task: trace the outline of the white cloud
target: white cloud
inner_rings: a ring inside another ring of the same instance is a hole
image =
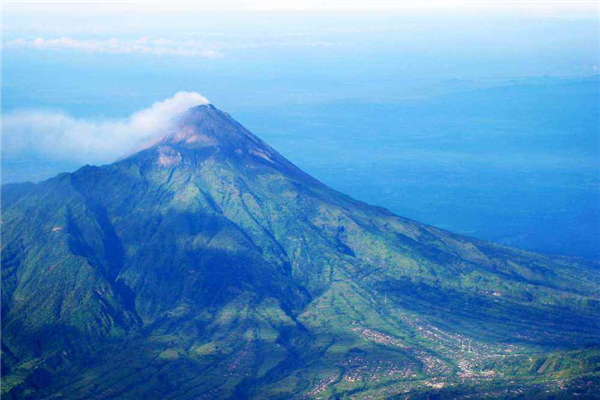
[[[88,163],[103,163],[112,161],[139,146],[168,131],[172,125],[174,118],[190,108],[202,104],[210,104],[206,98],[195,92],[178,92],[176,95],[140,111],[123,120],[109,120],[97,121],[74,118],[66,114],[38,111],[16,111],[3,116],[2,121],[2,149],[4,157],[15,158],[31,153],[57,160],[80,161]]]
[[[4,48],[23,48],[43,50],[66,50],[79,51],[87,53],[110,53],[114,54],[135,53],[158,55],[178,55],[196,57],[202,57],[212,59],[221,58],[223,55],[216,50],[204,48],[201,43],[194,40],[188,40],[179,42],[162,38],[152,40],[146,37],[130,40],[121,40],[114,38],[102,40],[83,40],[66,37],[50,38],[39,37],[31,40],[20,38],[9,41],[4,44]]]

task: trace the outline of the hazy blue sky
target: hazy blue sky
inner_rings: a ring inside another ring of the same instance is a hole
[[[600,244],[590,244],[599,237],[600,195],[597,91],[600,71],[599,7],[596,1],[497,2],[488,1],[398,2],[223,1],[194,3],[101,2],[95,3],[3,2],[2,27],[2,181],[39,180],[88,163],[109,163],[154,131],[147,124],[159,126],[172,114],[204,97],[229,113],[306,170],[335,187],[361,199],[391,208],[395,212],[457,231],[526,247],[565,253],[600,256]]]
[[[84,109],[73,106],[73,112],[85,115],[106,113],[124,115],[170,96],[180,90],[197,91],[224,108],[272,105],[352,98],[380,102],[421,95],[425,85],[448,79],[591,75],[599,72],[598,7],[596,2],[394,2],[326,2],[226,1],[195,3],[3,3],[3,66],[4,110],[33,106],[69,107],[68,101],[82,106],[98,99],[110,109]]]
[[[594,2],[501,2],[479,1],[408,2],[223,1],[191,3],[157,2],[99,3],[5,2],[3,12],[2,113],[36,109],[36,122],[40,122],[39,109],[81,118],[125,118],[180,91],[197,92],[218,106],[233,113],[287,105],[347,101],[390,103],[437,94],[460,84],[460,80],[477,80],[479,86],[499,84],[511,78],[591,76],[599,73],[598,3]],[[5,148],[5,157],[18,157],[15,149]],[[102,155],[91,161],[109,161],[114,154]],[[13,128],[3,134],[23,136],[24,128],[17,132]]]

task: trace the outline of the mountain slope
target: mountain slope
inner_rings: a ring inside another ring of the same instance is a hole
[[[112,165],[85,168],[39,183],[2,186],[2,392],[9,398],[129,399],[276,398],[384,398],[402,394],[423,395],[435,390],[439,396],[475,393],[482,398],[503,389],[515,395],[540,391],[586,395],[599,387],[598,267],[572,259],[533,254],[457,235],[393,215],[386,210],[355,201],[308,176],[226,114],[209,105],[190,109],[179,121],[176,127],[153,145]],[[560,387],[550,387],[558,375],[566,382]]]

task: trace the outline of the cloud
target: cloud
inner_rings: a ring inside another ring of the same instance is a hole
[[[52,38],[47,38],[39,37],[34,39],[29,39],[19,38],[9,41],[4,44],[4,48],[21,48],[43,50],[68,50],[89,53],[121,54],[134,53],[157,55],[176,55],[214,59],[223,57],[223,54],[215,50],[204,48],[202,43],[194,40],[176,41],[163,38],[155,39],[151,39],[144,37],[138,39],[126,40],[120,40],[115,38],[100,40],[84,40],[66,37]]]
[[[163,101],[157,102],[148,108],[138,111],[126,119],[97,121],[75,118],[63,113],[56,113],[40,111],[17,111],[4,115],[2,119],[2,149],[4,157],[16,158],[34,155],[56,160],[69,161],[79,161],[87,163],[103,163],[110,162],[169,130],[175,117],[192,107],[203,104],[210,104],[206,98],[195,92],[178,92],[176,95]]]

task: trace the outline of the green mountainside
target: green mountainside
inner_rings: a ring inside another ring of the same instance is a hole
[[[311,178],[223,112],[210,105],[189,109],[174,129],[150,147],[108,166],[88,166],[37,184],[2,185],[2,397],[8,399],[318,399],[573,398],[593,398],[600,390],[600,269],[596,262],[531,253],[457,235],[394,215],[387,210],[354,200]]]

